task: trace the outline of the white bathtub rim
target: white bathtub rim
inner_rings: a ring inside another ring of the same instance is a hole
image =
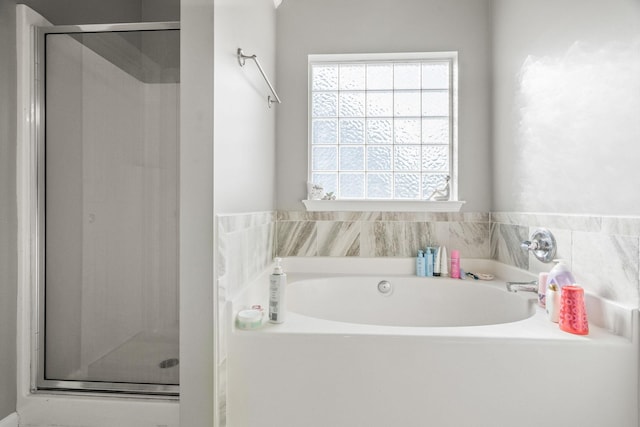
[[[586,336],[573,335],[562,331],[554,324],[548,321],[544,309],[537,307],[534,315],[528,319],[504,324],[462,327],[407,327],[352,324],[312,318],[295,313],[288,312],[288,321],[279,325],[268,324],[256,331],[237,331],[241,333],[329,333],[346,333],[376,335],[424,335],[446,337],[474,336],[500,338],[518,338],[562,340],[586,340],[610,338],[622,338],[626,340],[635,340],[638,320],[637,307],[628,306],[585,292],[585,296],[590,324],[590,334]],[[283,259],[283,266],[288,275],[289,283],[303,279],[333,276],[363,275],[363,270],[379,278],[381,273],[386,277],[408,275],[413,276],[414,258],[306,257],[291,257]],[[267,268],[242,291],[231,300],[227,309],[227,320],[230,332],[234,332],[233,316],[239,310],[255,304],[260,304],[264,307],[268,307],[268,282],[271,269]],[[469,271],[490,273],[496,276],[496,286],[504,286],[504,280],[533,280],[537,276],[530,272],[492,260],[480,259],[463,259],[461,265]],[[534,298],[534,294],[527,293],[527,297]]]
[[[509,323],[478,326],[436,327],[383,326],[359,324],[333,321],[314,318],[294,313],[288,313],[287,321],[281,324],[265,323],[262,328],[255,330],[239,330],[234,327],[233,333],[260,336],[289,335],[304,335],[308,336],[325,335],[339,335],[346,339],[361,336],[392,336],[400,338],[424,337],[434,341],[442,340],[446,341],[465,340],[534,340],[582,343],[593,342],[610,345],[629,345],[631,339],[614,334],[610,331],[591,324],[589,335],[584,336],[567,333],[560,330],[557,324],[548,321],[543,308],[537,308],[535,315],[528,319]]]

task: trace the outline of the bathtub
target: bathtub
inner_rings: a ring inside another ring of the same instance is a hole
[[[508,293],[492,284],[445,278],[425,278],[391,275],[375,276],[336,276],[294,281],[288,288],[287,308],[291,312],[319,319],[350,323],[384,326],[417,327],[452,327],[490,325],[514,322],[534,316],[537,297],[531,293]]]
[[[227,425],[237,427],[425,427],[454,427],[599,426],[638,427],[638,370],[637,311],[589,296],[590,335],[578,336],[562,332],[535,303],[534,294],[506,292],[504,280],[526,280],[529,274],[491,261],[463,260],[465,270],[492,272],[498,279],[488,282],[417,278],[411,275],[412,260],[285,259],[285,268],[289,273],[287,322],[279,325],[268,324],[256,331],[237,330],[229,326]],[[268,278],[266,273],[235,301],[233,311],[251,303],[266,304]],[[380,281],[390,282],[392,291],[384,295],[377,289]]]

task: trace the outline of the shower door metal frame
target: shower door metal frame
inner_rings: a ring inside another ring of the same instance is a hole
[[[98,395],[109,396],[119,395],[158,399],[179,399],[179,385],[73,380],[55,380],[45,379],[45,224],[45,125],[46,121],[45,82],[45,38],[47,34],[72,34],[180,30],[180,22],[147,22],[139,23],[72,25],[35,27],[35,80],[32,97],[35,141],[35,167],[36,175],[36,207],[31,223],[36,225],[32,237],[37,255],[37,260],[32,265],[32,272],[36,282],[32,288],[32,299],[35,303],[32,308],[31,373],[31,392],[33,393]]]

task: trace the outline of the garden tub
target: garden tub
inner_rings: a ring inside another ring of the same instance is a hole
[[[235,427],[368,427],[563,426],[567,425],[633,427],[638,425],[638,371],[637,312],[591,296],[587,298],[590,321],[590,334],[582,337],[564,332],[547,319],[545,311],[537,305],[535,293],[508,293],[504,281],[532,278],[527,273],[490,261],[466,261],[465,268],[495,273],[496,279],[487,282],[441,278],[419,278],[410,274],[412,261],[378,260],[359,266],[341,259],[287,259],[284,266],[289,272],[287,318],[283,324],[267,324],[258,330],[229,330],[227,425]],[[267,305],[268,271],[234,302],[234,312],[253,302]],[[381,294],[378,283],[388,281],[393,291]]]

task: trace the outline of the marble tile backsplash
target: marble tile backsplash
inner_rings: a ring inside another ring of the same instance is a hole
[[[491,213],[312,212],[281,211],[277,213],[274,255],[283,256],[413,257],[417,249],[430,245],[444,245],[449,249],[459,249],[463,258],[489,258],[536,273],[549,270],[553,265],[540,262],[532,254],[522,250],[520,245],[537,227],[549,228],[556,238],[558,249],[556,257],[565,260],[575,274],[577,281],[587,289],[610,300],[637,307],[640,302],[640,217],[614,217],[610,216],[499,212]]]
[[[443,245],[450,249],[459,249],[462,257],[473,258],[490,258],[490,226],[488,213],[416,213],[362,212],[313,212],[279,211],[277,219],[275,252],[277,256],[303,256],[406,257],[415,256],[418,249],[431,245]]]
[[[538,261],[533,255],[520,249],[520,242],[528,239],[532,232],[539,227],[548,228],[555,236],[558,248],[556,258],[564,259],[571,268],[578,283],[586,289],[600,296],[629,306],[638,307],[640,300],[640,217],[625,217],[578,215],[511,213],[491,213],[491,257],[497,260],[536,273],[552,269],[553,263],[545,264]]]
[[[558,245],[557,258],[563,259],[568,263],[581,285],[603,297],[622,303],[637,306],[640,302],[640,217],[625,217],[502,212],[488,213],[441,213],[280,211],[218,216],[218,267],[219,299],[222,304],[241,290],[243,286],[269,266],[274,256],[383,257],[413,257],[418,249],[430,245],[445,245],[449,250],[459,249],[463,258],[489,258],[536,273],[549,270],[553,264],[545,264],[520,248],[520,243],[528,238],[536,228],[543,227],[552,230]]]

